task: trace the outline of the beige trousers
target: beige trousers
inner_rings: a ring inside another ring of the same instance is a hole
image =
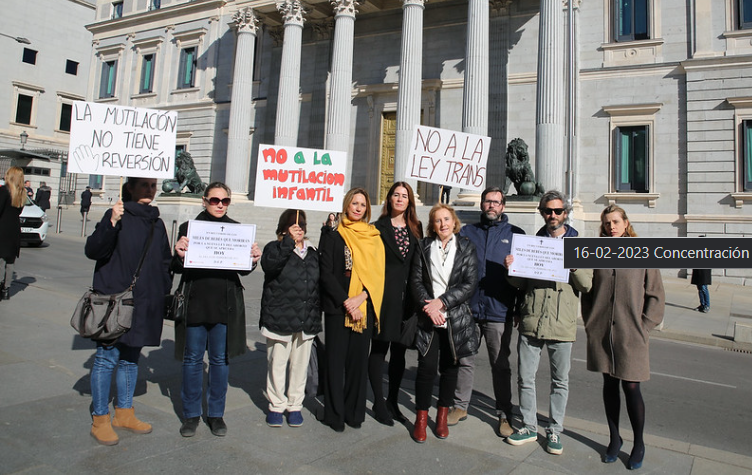
[[[267,338],[267,361],[268,359],[266,396],[269,403],[269,411],[279,413],[301,411],[303,406],[309,362],[313,339],[303,340],[303,333],[294,333],[290,342],[275,340]]]

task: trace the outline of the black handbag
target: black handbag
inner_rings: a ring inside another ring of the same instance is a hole
[[[414,313],[407,319],[402,321],[401,335],[400,336],[399,343],[411,349],[414,345],[414,342],[417,331],[418,321],[418,313]]]
[[[132,281],[129,287],[122,292],[113,294],[101,294],[91,289],[87,290],[79,300],[70,322],[71,326],[84,338],[89,338],[95,341],[112,343],[125,333],[131,329],[134,306],[133,289],[138,279],[142,265],[153,238],[154,222],[151,231]]]
[[[187,312],[187,298],[190,291],[190,284],[185,283],[182,277],[177,289],[173,293],[165,296],[165,304],[164,319],[173,321],[177,323],[182,321],[186,318]]]

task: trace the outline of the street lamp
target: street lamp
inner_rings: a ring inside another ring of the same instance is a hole
[[[17,37],[2,33],[0,33],[0,36],[2,36],[10,38],[21,44],[31,44],[30,40],[26,38],[22,37]]]
[[[20,135],[21,148],[19,149],[24,150],[25,150],[25,143],[26,145],[28,138],[28,134],[24,130]]]

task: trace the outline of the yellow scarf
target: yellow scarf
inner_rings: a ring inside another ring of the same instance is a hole
[[[362,221],[354,222],[343,216],[337,229],[351,252],[353,264],[348,293],[349,297],[357,296],[366,288],[375,312],[375,325],[377,332],[379,329],[379,318],[383,298],[385,275],[385,251],[379,232],[374,226]],[[360,334],[367,326],[367,299],[360,307],[363,317],[360,321],[354,321],[350,315],[345,315],[345,326]]]

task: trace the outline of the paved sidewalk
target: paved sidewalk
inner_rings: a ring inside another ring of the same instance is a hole
[[[135,401],[138,416],[154,425],[154,431],[146,436],[120,432],[121,442],[112,448],[98,445],[89,435],[89,373],[93,359],[94,344],[75,336],[69,325],[70,314],[91,273],[91,263],[79,258],[68,267],[50,263],[44,275],[28,267],[34,255],[23,249],[10,299],[0,304],[0,474],[111,473],[115,474],[204,472],[241,473],[519,473],[528,474],[569,473],[604,474],[625,471],[631,443],[626,439],[618,462],[608,466],[599,461],[608,430],[602,420],[590,421],[567,417],[563,456],[546,454],[543,436],[536,443],[513,448],[492,433],[493,409],[474,402],[471,418],[450,430],[450,438],[441,441],[430,434],[427,443],[418,445],[410,439],[411,424],[389,428],[376,423],[370,412],[362,428],[338,434],[314,419],[323,409],[315,400],[308,401],[304,415],[306,422],[301,428],[270,429],[264,424],[265,346],[256,326],[262,274],[252,274],[246,292],[249,353],[232,361],[226,418],[230,430],[225,438],[214,437],[203,423],[195,437],[186,439],[179,436],[180,392],[180,363],[173,359],[173,327],[166,323],[161,347],[143,349]],[[698,304],[695,288],[682,279],[666,279],[667,313],[663,331],[653,334],[659,338],[671,338],[750,351],[752,347],[730,342],[734,321],[752,323],[752,300],[746,287],[719,284],[711,290],[712,311],[707,314],[687,311]],[[648,435],[644,473],[687,474],[752,474],[752,457]],[[408,418],[413,412],[414,352],[408,352],[408,370],[400,401]],[[70,235],[50,235],[50,246],[81,246],[83,239]]]

